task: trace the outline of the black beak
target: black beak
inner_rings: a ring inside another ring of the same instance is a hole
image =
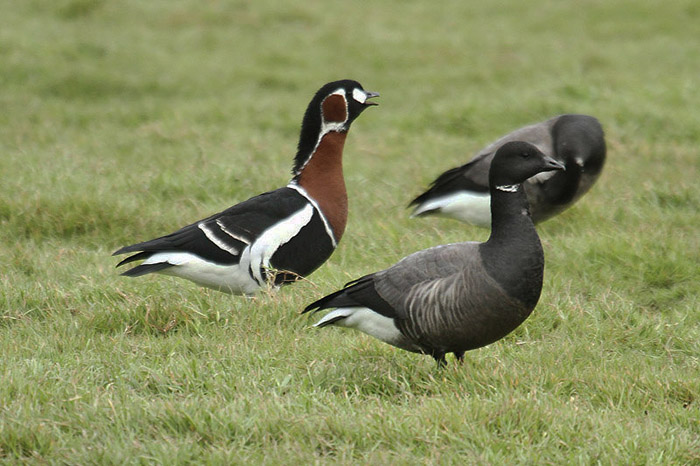
[[[561,163],[557,161],[550,157],[545,156],[544,159],[544,170],[542,171],[562,170],[566,170],[565,166]]]
[[[380,96],[380,94],[376,92],[366,91],[365,92],[367,97],[364,105],[369,106],[375,106],[379,104],[376,102],[369,101],[369,99]]]

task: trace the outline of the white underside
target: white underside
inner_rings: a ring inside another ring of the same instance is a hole
[[[460,191],[432,199],[418,206],[411,215],[414,217],[424,212],[433,211],[430,215],[437,215],[452,218],[467,223],[476,225],[482,227],[489,227],[491,223],[490,204],[490,195],[487,193],[476,193],[465,191]]]
[[[338,308],[328,313],[313,326],[318,327],[339,317],[344,317],[331,324],[337,326],[355,329],[378,339],[386,343],[396,346],[404,338],[394,323],[393,319],[384,316],[366,307],[349,307],[347,308]]]
[[[174,266],[163,270],[159,273],[187,279],[202,286],[234,294],[253,294],[260,289],[259,283],[252,279],[247,269],[238,264],[230,266],[215,264],[204,260],[198,256],[190,253],[164,252],[155,254],[146,260],[143,264],[168,263]]]

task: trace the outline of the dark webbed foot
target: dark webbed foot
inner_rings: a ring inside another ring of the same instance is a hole
[[[431,356],[436,360],[438,368],[442,368],[446,366],[445,352],[441,352],[443,353],[432,353]]]
[[[453,353],[456,359],[459,363],[463,363],[465,351],[457,351]]]

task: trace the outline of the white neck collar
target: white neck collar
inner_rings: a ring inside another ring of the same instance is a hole
[[[506,192],[512,193],[517,192],[519,184],[515,184],[513,185],[497,185],[496,188],[497,189],[501,191]]]

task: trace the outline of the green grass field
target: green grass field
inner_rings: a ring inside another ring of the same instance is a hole
[[[649,1],[401,1],[349,2],[210,1],[1,0],[0,12],[0,463],[75,464],[176,463],[355,464],[700,464],[700,150],[700,6],[695,0]],[[431,358],[399,351],[356,332],[312,329],[313,318],[298,315],[306,304],[362,274],[383,268],[411,252],[441,243],[485,239],[489,232],[443,219],[408,220],[407,202],[441,171],[466,161],[475,150],[514,128],[566,112],[597,115],[606,129],[609,159],[600,182],[575,207],[539,227],[547,262],[543,295],[532,317],[504,340],[467,354],[465,365],[438,370]],[[354,124],[344,152],[351,213],[346,234],[332,259],[304,282],[254,299],[228,296],[162,275],[131,279],[118,276],[111,252],[121,246],[163,234],[288,181],[303,111],[314,92],[326,81],[351,77],[381,95],[380,106],[364,113]]]

